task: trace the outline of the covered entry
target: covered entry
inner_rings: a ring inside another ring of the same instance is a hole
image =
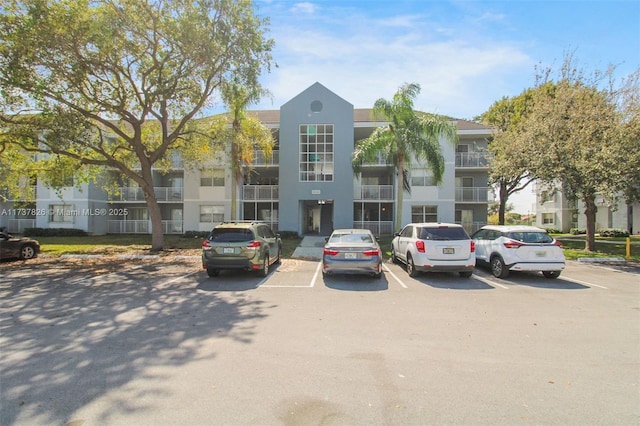
[[[305,200],[301,202],[302,204],[302,234],[330,235],[333,230],[333,200]]]

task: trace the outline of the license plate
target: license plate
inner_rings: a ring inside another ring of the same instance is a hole
[[[345,253],[345,259],[356,259],[357,257],[357,253]]]
[[[546,257],[547,253],[544,251],[536,251],[535,253],[536,257]]]
[[[223,248],[223,254],[233,254],[235,253],[235,249],[232,247],[228,248],[227,247]]]
[[[451,247],[446,247],[448,248],[443,248],[443,254],[455,254],[455,249]]]

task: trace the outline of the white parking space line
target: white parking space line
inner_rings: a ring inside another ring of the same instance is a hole
[[[473,274],[473,278],[486,284],[492,286],[497,286],[503,289],[509,289],[509,287],[505,286],[494,281],[490,279],[487,279],[483,277]]]
[[[566,276],[562,278],[565,280],[578,284],[590,287],[595,287],[603,289],[608,289],[608,287],[603,286],[587,282],[576,279],[571,278],[567,278]]]
[[[389,273],[403,288],[407,289],[409,287],[403,283],[401,279],[396,276],[386,265],[383,265],[383,267],[384,271]]]
[[[323,263],[319,262],[316,268],[313,276],[309,285],[303,285],[305,286],[297,285],[277,285],[265,284],[271,276],[271,274],[258,283],[257,288],[265,287],[268,288],[313,288],[318,277],[321,269],[322,264]]]
[[[199,270],[192,272],[185,275],[182,275],[165,282],[163,282],[157,285],[158,286],[162,286],[167,285],[185,278],[190,276],[202,272]]]

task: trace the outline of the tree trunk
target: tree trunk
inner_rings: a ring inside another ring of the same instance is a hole
[[[585,208],[584,212],[586,217],[586,229],[585,250],[591,252],[595,251],[595,225],[597,209],[594,196],[588,196],[583,200],[585,204]]]
[[[505,219],[506,207],[508,199],[508,191],[506,183],[500,181],[499,190],[499,202],[498,221],[499,225],[505,225]]]
[[[398,176],[396,180],[396,188],[397,192],[396,197],[396,213],[395,228],[395,232],[399,232],[402,228],[402,213],[403,209],[404,189],[403,179],[404,173],[404,164],[400,164],[398,168]]]

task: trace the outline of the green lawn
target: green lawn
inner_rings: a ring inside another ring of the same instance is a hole
[[[105,236],[93,236],[37,237],[40,242],[43,253],[54,256],[65,254],[117,254],[129,252],[139,252],[150,251],[151,245],[151,235],[107,235]],[[562,240],[565,256],[569,259],[575,259],[583,257],[626,257],[626,238],[610,238],[596,239],[596,252],[588,252],[584,250],[584,238],[566,235],[556,236]],[[187,238],[175,235],[166,235],[164,241],[166,250],[187,250],[200,249],[202,238]],[[283,239],[283,258],[290,258],[302,239],[299,238]],[[390,258],[391,236],[383,236],[378,239],[385,258]],[[640,261],[640,237],[632,237],[631,260]]]

